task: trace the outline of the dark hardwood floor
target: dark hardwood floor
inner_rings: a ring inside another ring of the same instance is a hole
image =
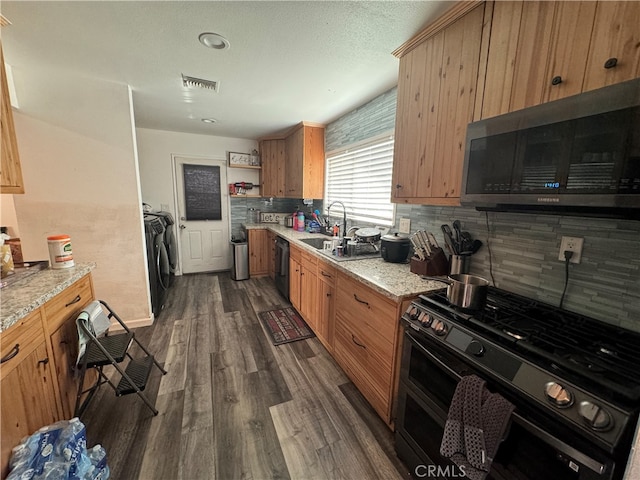
[[[169,372],[164,376],[155,368],[146,390],[159,412],[156,418],[136,394],[118,398],[108,386],[102,386],[81,418],[86,425],[89,447],[99,442],[106,448],[112,479],[388,479],[408,477],[407,470],[395,455],[392,433],[372,409],[317,339],[313,338],[274,347],[258,321],[256,313],[288,305],[269,278],[264,278],[235,282],[226,273],[189,275],[176,278],[165,308],[153,326],[137,329],[136,334]],[[118,305],[111,305],[117,313]]]

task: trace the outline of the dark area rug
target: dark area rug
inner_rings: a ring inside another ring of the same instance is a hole
[[[269,334],[274,345],[278,345],[305,339],[315,336],[314,334],[297,312],[292,307],[277,309],[258,313],[259,318]]]

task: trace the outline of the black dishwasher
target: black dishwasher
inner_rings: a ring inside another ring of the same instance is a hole
[[[280,293],[289,301],[289,242],[278,236],[276,238],[275,263],[275,280],[276,286]]]

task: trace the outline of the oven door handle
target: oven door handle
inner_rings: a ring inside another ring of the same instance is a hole
[[[530,433],[539,438],[560,452],[564,453],[601,476],[606,472],[606,466],[558,439],[546,432],[516,412],[512,412],[512,420]],[[423,346],[421,342],[414,337],[409,331],[404,332],[411,340],[414,347],[419,349],[421,353],[428,357],[431,362],[435,363],[438,367],[446,372],[458,381],[462,379],[461,375],[443,362]],[[576,465],[577,469],[580,466]]]

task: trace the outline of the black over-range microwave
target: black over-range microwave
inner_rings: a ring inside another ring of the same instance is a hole
[[[467,134],[461,202],[481,210],[504,210],[613,216],[640,218],[640,78],[622,83],[469,124]]]

